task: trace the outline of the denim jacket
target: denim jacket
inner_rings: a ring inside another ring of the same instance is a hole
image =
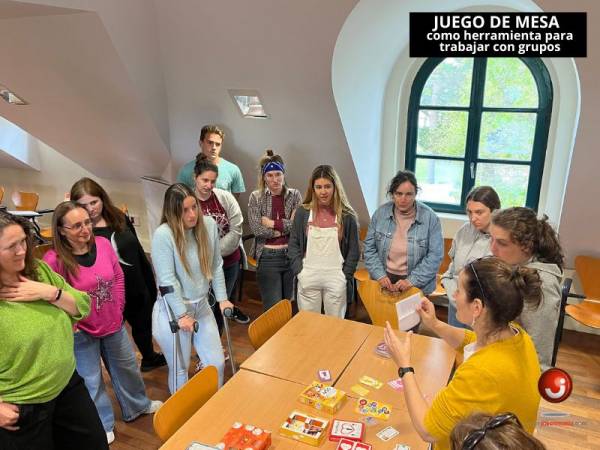
[[[416,200],[416,216],[407,233],[408,273],[408,280],[426,294],[433,292],[436,286],[436,276],[443,257],[443,241],[440,220],[431,208]],[[386,276],[387,257],[395,233],[396,225],[394,214],[394,202],[390,201],[378,208],[371,219],[364,245],[364,254],[365,264],[372,279],[377,280]]]

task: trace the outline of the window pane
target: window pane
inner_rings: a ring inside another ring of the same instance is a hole
[[[467,107],[470,103],[470,98],[473,58],[445,58],[434,70],[429,77],[423,89],[420,103],[421,105],[442,106],[458,106]]]
[[[517,206],[525,206],[530,167],[521,165],[481,163],[477,165],[476,181],[475,185],[488,185],[493,187],[497,192],[501,200],[502,208]]]
[[[439,160],[435,160],[423,158],[418,158],[416,162],[416,168],[415,172],[420,190],[417,197],[421,201],[447,204],[460,205],[464,163],[460,161]]]
[[[479,158],[494,159],[509,159],[523,161],[531,161],[537,113],[508,113],[484,112],[482,118],[479,148]]]
[[[538,108],[538,93],[536,83],[528,67],[519,58],[488,58],[487,63],[486,78],[484,94],[484,107]]]
[[[417,155],[429,155],[444,156],[463,157],[465,152],[465,147],[468,119],[468,113],[459,111],[442,111],[422,110],[419,112],[418,123]]]

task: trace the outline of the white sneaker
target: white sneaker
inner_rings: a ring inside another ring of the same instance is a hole
[[[115,438],[114,431],[109,431],[111,432],[106,432],[106,435],[107,441],[109,445],[114,442]]]
[[[158,400],[152,400],[149,406],[145,412],[143,413],[146,414],[152,414],[156,412],[163,404],[163,402]]]

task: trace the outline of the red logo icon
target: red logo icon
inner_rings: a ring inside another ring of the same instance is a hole
[[[569,374],[564,370],[556,368],[552,368],[545,371],[541,376],[538,382],[538,389],[541,396],[547,401],[553,403],[558,403],[567,399],[571,394],[573,386],[572,380]]]

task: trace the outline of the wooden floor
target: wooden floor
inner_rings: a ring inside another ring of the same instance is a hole
[[[600,449],[600,336],[569,331],[565,331],[558,356],[557,367],[564,369],[572,376],[574,387],[571,397],[565,402],[558,404],[552,404],[542,401],[536,436],[546,444],[548,449]],[[115,431],[116,441],[110,446],[112,450],[157,449],[161,444],[152,430],[152,416],[144,416],[131,423],[125,423],[120,420],[120,412],[112,391],[110,391],[117,420]],[[167,378],[167,368],[162,368],[143,374],[149,398],[164,400],[168,397]],[[236,361],[238,365],[254,352],[247,337],[247,326],[234,323],[231,326],[232,342]],[[253,319],[262,312],[261,305],[250,302],[246,298],[258,298],[255,283],[248,282],[245,289],[245,299],[242,303],[243,308]],[[369,320],[364,308],[358,307],[355,319],[368,324]],[[226,369],[226,379],[231,377],[231,369],[228,363]],[[440,318],[445,316],[445,308],[438,308]],[[562,413],[562,417],[550,416],[551,413]]]

